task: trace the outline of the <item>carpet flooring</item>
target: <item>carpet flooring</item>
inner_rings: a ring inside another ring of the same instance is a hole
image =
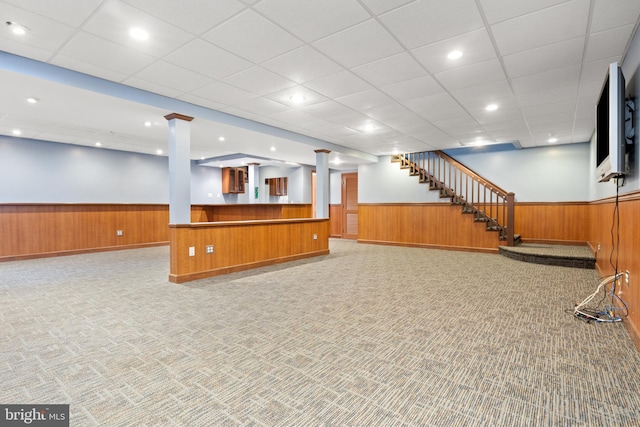
[[[71,426],[640,426],[640,355],[622,324],[588,324],[569,315],[574,304],[593,292],[599,280],[593,270],[529,264],[496,255],[360,244],[350,241],[330,240],[330,255],[178,285],[168,282],[168,247],[162,247],[0,263],[0,403],[70,404]]]

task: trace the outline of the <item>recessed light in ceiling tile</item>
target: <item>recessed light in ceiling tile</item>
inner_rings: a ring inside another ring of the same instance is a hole
[[[272,146],[271,146],[270,150],[273,152],[276,151],[276,147]]]
[[[217,139],[221,142],[224,142],[225,141],[225,137],[224,136],[221,136]]]
[[[150,121],[146,121],[144,124],[145,127],[151,127],[152,123]]]
[[[149,37],[149,33],[145,30],[141,28],[137,27],[134,27],[129,30],[129,35],[134,39],[139,41],[143,41],[148,39]]]
[[[485,108],[486,111],[494,111],[498,109],[498,106],[499,105],[491,103],[493,104],[488,104]]]
[[[39,100],[37,98],[31,97],[29,97],[26,99],[28,103],[32,104],[36,104]]]
[[[295,94],[289,97],[289,98],[292,103],[297,104],[302,104],[306,99],[306,97],[300,94]]]
[[[453,60],[461,58],[463,56],[463,52],[459,50],[454,50],[450,52],[449,52],[447,56],[447,58]]]
[[[376,128],[374,124],[372,123],[367,123],[361,127],[364,132],[371,132],[375,130]]]
[[[22,134],[21,130],[17,129],[13,129],[15,130],[12,130],[12,134],[16,136],[18,136]]]
[[[97,147],[101,147],[102,145],[103,144],[99,141],[95,143],[96,148]]]
[[[29,30],[28,28],[21,24],[13,21],[6,21],[6,25],[10,28],[13,34],[18,35],[25,35]]]
[[[156,152],[156,154],[161,155],[163,154],[163,150],[161,149],[157,149]]]
[[[548,143],[555,143],[559,140],[555,137],[551,137],[548,139]]]

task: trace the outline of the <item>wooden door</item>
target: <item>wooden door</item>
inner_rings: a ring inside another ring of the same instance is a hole
[[[342,173],[342,210],[343,222],[342,238],[349,239],[358,239],[358,177],[357,173]]]

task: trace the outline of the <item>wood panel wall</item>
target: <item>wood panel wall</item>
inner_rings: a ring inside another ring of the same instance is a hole
[[[207,223],[170,226],[171,257],[169,281],[177,283],[299,259],[320,255],[329,254],[328,242],[329,226],[329,219],[290,219],[285,220]],[[206,254],[206,245],[214,245],[214,254]],[[189,247],[195,248],[195,256],[189,256]]]
[[[426,203],[422,204],[360,204],[358,212],[359,220],[358,241],[365,243],[375,243],[431,247],[497,252],[500,241],[497,232],[485,231],[485,223],[475,222],[472,215],[462,213],[461,207],[445,203]]]
[[[630,277],[629,286],[623,279],[617,287],[617,295],[629,304],[629,313],[625,323],[638,348],[640,349],[640,193],[636,193],[620,199],[617,212],[615,212],[615,201],[611,199],[592,203],[589,208],[590,217],[589,244],[596,252],[596,266],[601,276],[605,277],[614,274],[617,259],[618,272],[630,271]],[[611,233],[612,225],[617,224],[618,212],[619,214],[619,249],[616,251],[618,230],[616,225],[614,226],[613,241]],[[600,244],[600,251],[596,250]]]
[[[342,221],[343,216],[342,213],[342,208],[341,204],[329,204],[330,229],[330,237],[342,237],[342,228],[343,230]]]
[[[7,260],[32,258],[157,245],[165,245],[169,243],[169,205],[141,204],[0,204],[0,260]],[[311,214],[311,205],[300,204],[280,205],[260,204],[256,205],[193,205],[191,211],[191,221],[196,222],[242,220],[296,218],[309,218]],[[116,230],[122,230],[122,236],[116,236]]]
[[[169,239],[168,226],[169,214],[167,205],[75,204],[71,205],[49,204],[15,204],[0,206],[0,259],[5,260],[51,256],[65,254],[143,246],[168,243]],[[122,236],[117,236],[116,230],[122,230]]]
[[[569,244],[585,244],[589,237],[589,225],[590,221],[589,202],[543,203],[525,203],[517,202],[515,206],[515,233],[520,234],[524,241],[551,242]]]

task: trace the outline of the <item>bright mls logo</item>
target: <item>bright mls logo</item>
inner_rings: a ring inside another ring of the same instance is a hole
[[[4,404],[0,404],[0,427],[21,426],[28,425],[38,427],[69,427],[69,405],[62,404],[50,405],[26,405],[14,404],[8,405]]]

